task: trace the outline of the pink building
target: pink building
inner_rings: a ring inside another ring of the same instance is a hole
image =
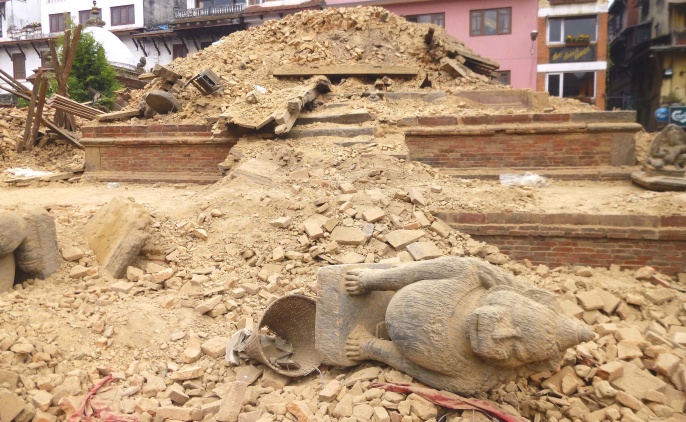
[[[536,42],[532,40],[532,31],[537,31],[537,22],[538,0],[418,0],[413,1],[403,0],[325,0],[329,7],[351,7],[359,5],[381,6],[398,15],[407,17],[411,21],[422,23],[434,23],[445,27],[448,33],[463,41],[467,46],[482,56],[495,60],[500,63],[501,76],[500,80],[517,88],[536,88],[537,60]]]

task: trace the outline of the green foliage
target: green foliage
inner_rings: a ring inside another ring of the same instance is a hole
[[[672,91],[666,96],[662,96],[661,100],[663,104],[676,104],[684,102],[682,98],[677,91]]]
[[[80,102],[93,101],[96,91],[101,94],[96,103],[109,109],[116,99],[115,91],[121,87],[115,79],[116,73],[107,60],[103,46],[95,40],[93,36],[87,33],[81,33],[68,81],[68,94],[71,99]],[[69,17],[65,17],[65,28],[73,28],[74,24]],[[57,46],[62,46],[65,42],[62,34],[57,41]],[[54,92],[51,87],[56,86],[56,81],[51,78],[51,86],[48,90]],[[64,49],[60,47],[60,61],[63,62]]]
[[[76,101],[83,102],[93,100],[94,94],[93,90],[100,92],[101,96],[98,103],[110,108],[116,98],[114,92],[119,86],[115,78],[116,72],[108,62],[106,58],[104,49],[89,33],[82,34],[78,44],[69,78],[69,87],[68,91],[70,98]]]

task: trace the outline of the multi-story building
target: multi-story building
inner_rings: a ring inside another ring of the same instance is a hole
[[[610,70],[610,91],[611,106],[624,109],[636,109],[638,122],[649,130],[656,130],[657,122],[653,114],[662,105],[686,102],[686,3],[682,0],[615,0],[610,9],[610,53],[613,66]]]
[[[500,64],[500,81],[516,88],[536,88],[536,47],[535,39],[537,28],[537,20],[538,0],[372,0],[327,0],[327,6],[341,6],[350,7],[358,5],[376,5],[381,6],[396,14],[418,23],[433,23],[444,27],[449,34],[459,39],[475,52]]]
[[[0,45],[6,54],[0,55],[0,68],[30,88],[27,79],[35,70],[45,64],[49,59],[48,39],[59,37],[69,23],[84,24],[90,19],[94,4],[93,0],[11,0],[6,2],[0,2],[1,30]],[[119,68],[120,72],[133,71],[141,58],[145,58],[148,65],[159,63],[167,63],[172,60],[172,52],[164,49],[166,39],[158,43],[134,37],[144,31],[165,32],[166,26],[174,17],[174,7],[185,6],[187,0],[99,0],[97,6],[105,31],[92,31],[93,36],[104,45],[109,61]]]
[[[40,0],[29,0],[23,1],[11,0],[0,3],[0,44],[2,51],[0,58],[0,68],[20,81],[25,81],[31,70],[41,65],[40,50],[47,49],[47,42],[43,41],[44,36],[41,25],[40,6]],[[0,96],[6,98],[4,91],[0,91]]]
[[[537,90],[549,92],[553,96],[575,98],[592,104],[601,109],[605,108],[606,95],[608,3],[604,0],[541,0],[538,12],[538,43]]]

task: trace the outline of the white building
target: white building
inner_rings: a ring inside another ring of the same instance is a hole
[[[323,8],[324,0],[276,0],[272,1],[252,0],[98,0],[97,4],[104,27],[87,29],[105,48],[108,61],[121,69],[134,70],[140,59],[145,58],[145,68],[149,69],[156,64],[166,64],[176,58],[197,52],[230,33],[260,24],[267,20],[278,19],[301,10]],[[31,89],[27,79],[50,58],[48,40],[60,35],[69,21],[78,24],[84,24],[92,17],[93,0],[0,0],[0,68]]]
[[[0,68],[20,81],[25,81],[27,76],[31,74],[31,70],[40,66],[41,62],[39,55],[40,49],[47,49],[47,42],[37,42],[36,38],[41,38],[40,19],[40,6],[41,0],[11,0],[0,3],[0,54]],[[1,91],[0,96],[6,93]]]

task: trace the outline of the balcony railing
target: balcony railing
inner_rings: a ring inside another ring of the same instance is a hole
[[[246,4],[236,4],[232,5],[225,5],[206,8],[180,9],[174,9],[174,19],[181,19],[198,17],[224,15],[238,13],[244,10]]]

